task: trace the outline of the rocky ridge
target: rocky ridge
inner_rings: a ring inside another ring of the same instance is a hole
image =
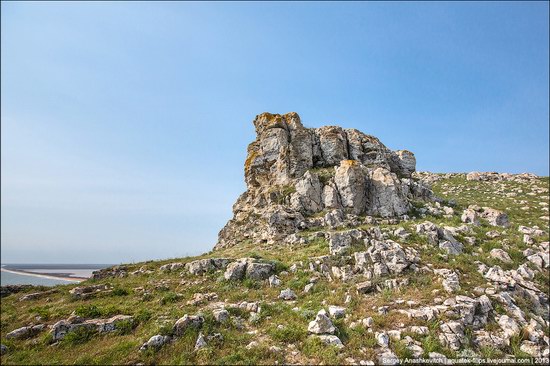
[[[215,249],[233,246],[245,241],[273,244],[297,240],[293,234],[312,227],[333,227],[366,220],[372,220],[371,216],[390,218],[405,218],[413,200],[428,200],[433,198],[430,189],[420,181],[410,177],[416,168],[416,160],[412,152],[405,150],[391,151],[374,136],[367,135],[355,129],[346,129],[336,126],[313,128],[304,127],[297,113],[277,114],[263,113],[255,117],[256,140],[249,145],[244,168],[247,191],[240,196],[233,207],[234,216],[219,233],[219,239]]]

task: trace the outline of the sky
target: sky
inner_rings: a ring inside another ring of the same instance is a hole
[[[1,2],[1,254],[3,263],[119,263],[193,255],[211,250],[219,232],[231,215],[231,205],[245,189],[243,169],[247,146],[255,137],[252,121],[260,112],[298,112],[307,128],[335,124],[377,136],[388,148],[412,150],[417,157],[417,169],[438,172],[495,171],[549,175],[549,2],[298,2],[230,2]]]

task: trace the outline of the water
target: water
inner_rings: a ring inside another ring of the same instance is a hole
[[[53,286],[63,284],[78,283],[79,279],[70,280],[71,277],[89,278],[93,271],[111,266],[106,264],[2,264],[2,269],[17,271],[21,270],[28,273],[16,273],[4,271],[0,271],[0,285],[6,285],[27,284],[34,285]],[[50,277],[43,277],[45,275]]]
[[[24,284],[49,286],[53,286],[61,284],[65,284],[76,283],[76,281],[59,280],[47,278],[17,274],[3,271],[0,271],[0,282],[2,286],[7,285],[22,285]]]

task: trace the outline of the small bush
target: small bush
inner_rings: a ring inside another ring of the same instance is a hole
[[[158,334],[160,334],[164,336],[171,336],[173,333],[173,326],[167,322],[159,327]]]
[[[134,323],[131,319],[128,319],[120,321],[116,324],[116,333],[119,335],[125,335],[131,333],[134,328]]]
[[[121,309],[118,307],[112,304],[111,304],[101,309],[101,315],[106,317],[115,315],[120,314],[122,313]]]
[[[85,327],[79,327],[74,330],[66,334],[64,338],[62,339],[62,343],[70,345],[82,344],[90,340],[96,332],[93,329]]]
[[[144,323],[151,319],[152,315],[151,311],[150,311],[146,309],[141,309],[135,316],[136,321],[140,323]]]
[[[288,270],[288,266],[282,262],[278,260],[270,260],[270,261],[274,266],[275,273],[280,273],[280,272]]]
[[[122,288],[116,288],[112,290],[112,295],[115,296],[127,296],[129,293],[130,292],[126,289]]]
[[[301,327],[295,324],[290,324],[280,329],[276,327],[273,328],[268,331],[269,335],[275,340],[285,343],[293,343],[304,340],[307,336],[307,330],[303,327]]]
[[[38,306],[39,307],[34,307],[30,309],[29,310],[34,313],[35,313],[43,319],[41,320],[45,320],[45,321],[49,320],[51,316],[51,312],[50,309],[46,307],[42,307]]]
[[[94,305],[88,305],[90,306],[81,305],[83,306],[79,306],[75,311],[75,315],[86,318],[93,318],[100,317],[102,313],[98,307]]]
[[[261,284],[259,281],[253,280],[249,278],[245,278],[242,283],[244,287],[245,287],[249,289],[257,289],[261,288]]]
[[[317,337],[309,337],[304,343],[303,352],[307,357],[311,357],[317,359],[321,361],[321,363],[332,365],[341,364],[341,362],[338,362],[338,349],[333,346],[329,346],[324,343]]]
[[[178,302],[181,296],[180,295],[173,292],[170,292],[168,293],[162,297],[160,301],[161,305],[164,305],[169,303],[173,303]]]

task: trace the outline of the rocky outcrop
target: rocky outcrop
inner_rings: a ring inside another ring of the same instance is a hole
[[[247,191],[240,196],[233,207],[234,216],[220,232],[216,249],[232,246],[245,241],[274,243],[282,241],[301,230],[314,226],[334,227],[334,217],[320,218],[314,215],[328,211],[336,211],[342,223],[349,215],[364,215],[386,217],[401,217],[409,211],[411,199],[427,199],[432,197],[430,189],[420,181],[410,178],[415,169],[416,161],[413,153],[407,150],[391,151],[376,138],[354,129],[345,129],[335,126],[327,126],[319,128],[304,128],[297,113],[277,114],[263,113],[255,117],[256,140],[249,145],[244,168]]]
[[[125,322],[133,322],[133,316],[123,315],[117,315],[107,319],[94,319],[84,320],[76,316],[71,317],[65,320],[61,320],[51,326],[51,333],[53,341],[57,341],[65,337],[70,332],[76,331],[78,329],[85,329],[100,333],[106,333],[114,331],[118,329],[119,325]]]

